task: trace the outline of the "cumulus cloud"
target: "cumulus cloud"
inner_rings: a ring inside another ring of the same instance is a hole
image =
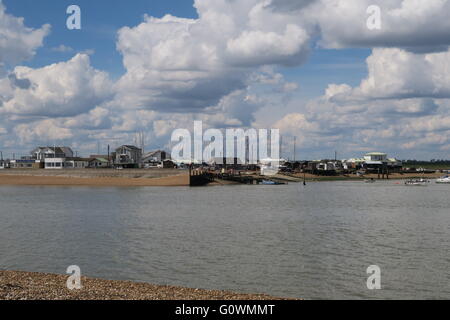
[[[284,11],[286,12],[290,12],[294,10],[300,10],[314,3],[319,0],[298,0],[292,1],[294,0],[272,0],[269,6],[276,10]]]
[[[56,52],[62,53],[66,53],[73,52],[74,50],[74,49],[68,46],[62,44],[56,47],[51,48],[51,51]]]
[[[404,48],[414,52],[423,52],[446,51],[450,45],[450,21],[447,16],[450,11],[450,0],[430,0],[426,1],[416,0],[319,0],[311,7],[310,12],[316,19],[321,32],[321,44],[327,48],[370,47],[387,47]],[[381,20],[382,24],[380,30],[368,30],[367,25],[367,8],[372,5],[378,5],[381,10]]]
[[[450,140],[450,99],[433,99],[425,98],[370,100],[355,102],[347,101],[341,102],[332,101],[325,95],[319,98],[312,100],[296,112],[286,114],[282,119],[275,122],[273,126],[280,129],[283,136],[289,141],[289,137],[297,137],[297,149],[319,158],[334,154],[334,150],[339,150],[342,157],[352,157],[367,151],[379,150],[388,152],[395,156],[408,158],[413,150],[414,155],[426,159],[432,154],[445,154]]]
[[[53,119],[45,119],[47,120],[38,121],[30,123],[19,124],[14,128],[14,132],[17,136],[22,144],[28,144],[35,141],[58,141],[72,138],[73,134],[71,130],[63,127],[59,124],[57,120]]]
[[[26,27],[24,23],[24,19],[15,17],[6,13],[6,9],[1,0],[0,1],[0,65],[14,65],[23,61],[31,59],[35,54],[37,49],[42,46],[44,38],[50,33],[50,25],[47,24],[38,29]]]
[[[199,15],[199,19],[183,19],[168,15],[161,18],[145,17],[144,22],[133,28],[126,27],[121,29],[118,34],[117,48],[122,54],[127,73],[118,82],[119,98],[124,105],[168,112],[185,112],[200,111],[218,104],[222,98],[236,91],[246,89],[249,76],[260,67],[266,65],[296,65],[304,62],[308,52],[309,34],[294,16],[274,12],[267,4],[271,2],[254,0],[242,2],[222,0],[212,1],[196,0],[195,5]]]
[[[437,53],[420,54],[416,54],[400,49],[374,49],[372,55],[367,59],[368,73],[368,77],[362,81],[358,87],[352,88],[346,84],[342,85],[330,85],[327,90],[327,96],[332,99],[339,100],[353,100],[378,99],[433,98],[450,98],[450,79],[448,75],[450,72],[450,51]]]
[[[90,64],[89,56],[82,54],[78,54],[68,61],[54,64],[41,68],[35,69],[27,67],[16,67],[8,78],[0,81],[0,94],[4,97],[3,106],[0,106],[0,113],[26,116],[46,116],[50,117],[73,116],[87,112],[111,97],[111,90],[112,84],[107,74],[93,68]]]

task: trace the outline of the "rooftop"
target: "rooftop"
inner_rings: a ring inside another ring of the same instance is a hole
[[[384,156],[388,155],[386,153],[376,152],[370,152],[372,153],[367,153],[366,156]]]

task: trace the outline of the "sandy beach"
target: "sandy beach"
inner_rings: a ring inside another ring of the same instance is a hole
[[[155,186],[189,186],[189,176],[186,171],[161,169],[161,170],[86,170],[67,170],[59,171],[37,170],[6,170],[0,171],[0,185],[4,185],[49,186],[83,186],[116,187]]]
[[[96,279],[84,277],[81,278],[82,289],[78,290],[68,290],[66,286],[68,275],[61,275],[38,273],[7,271],[0,271],[0,300],[280,300],[277,298],[262,294],[242,294],[224,291],[193,289],[171,286],[164,286],[126,281],[117,281]]]
[[[104,169],[94,170],[83,169],[77,170],[49,170],[37,169],[33,170],[17,169],[0,170],[0,185],[51,186],[87,186],[110,187],[134,187],[157,186],[165,186],[169,187],[178,186],[189,186],[189,174],[186,170],[166,169],[161,169],[139,170],[135,169],[121,170]],[[356,175],[342,176],[319,176],[306,173],[305,178],[309,181],[361,180],[378,178],[377,174],[366,175],[362,177],[357,177]],[[389,175],[389,180],[398,180],[422,177],[428,179],[435,179],[441,177],[443,173],[436,173],[423,175],[419,173],[412,173],[398,174]],[[274,178],[280,181],[287,182],[302,182],[304,178],[304,174],[283,175],[278,173]],[[221,180],[216,180],[212,185],[222,185],[237,184],[236,182]],[[259,176],[254,174],[255,178]]]

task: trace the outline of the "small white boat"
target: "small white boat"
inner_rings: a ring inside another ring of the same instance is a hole
[[[282,183],[270,180],[264,180],[260,183],[263,185],[284,185],[284,183]]]
[[[436,183],[441,184],[450,184],[450,176],[445,176],[443,177],[442,177],[436,180]]]
[[[423,179],[412,179],[405,182],[405,185],[410,186],[429,186],[427,185],[431,182],[430,181]]]

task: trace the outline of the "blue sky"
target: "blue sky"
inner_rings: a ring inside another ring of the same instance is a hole
[[[27,26],[37,28],[47,23],[51,24],[52,28],[51,34],[45,39],[45,46],[41,48],[35,58],[25,64],[34,67],[39,67],[70,58],[73,52],[63,53],[54,52],[50,49],[63,45],[70,47],[76,51],[95,50],[95,54],[92,55],[92,64],[97,68],[108,71],[116,78],[124,72],[120,55],[115,49],[117,30],[124,26],[134,26],[141,22],[144,14],[160,17],[170,14],[194,19],[197,15],[191,1],[155,0],[134,0],[130,1],[116,0],[81,0],[77,1],[67,0],[2,0],[11,14],[25,18]],[[82,31],[68,30],[66,26],[67,15],[66,10],[68,6],[74,4],[79,5],[82,11]]]
[[[447,79],[450,71],[450,0],[433,0],[419,4],[411,0],[197,0],[193,1],[105,0],[86,1],[46,0],[0,0],[0,80],[0,151],[22,153],[37,145],[65,144],[87,154],[97,149],[97,145],[132,143],[137,131],[146,131],[148,138],[146,149],[159,147],[170,148],[170,134],[174,129],[192,126],[193,120],[203,120],[206,126],[221,129],[231,127],[280,128],[288,151],[294,136],[298,137],[297,158],[326,158],[337,149],[343,157],[359,156],[367,151],[383,151],[400,158],[450,158],[450,84]],[[66,8],[73,4],[81,6],[82,30],[66,29]],[[380,29],[368,29],[367,7],[374,4],[380,8]]]
[[[96,68],[107,71],[116,79],[124,73],[121,55],[116,49],[117,30],[125,26],[133,27],[142,22],[144,14],[159,17],[169,14],[180,17],[191,18],[198,17],[192,1],[186,0],[135,0],[131,1],[117,0],[74,0],[3,0],[10,13],[25,18],[27,26],[38,28],[44,24],[49,23],[52,27],[51,33],[45,40],[45,46],[40,48],[34,59],[23,64],[34,68],[69,59],[76,51],[95,50],[91,57],[91,63]],[[370,54],[370,49],[326,50],[318,48],[309,58],[306,64],[300,68],[286,68],[282,71],[286,78],[295,81],[301,82],[304,89],[300,96],[310,98],[320,95],[329,83],[348,83],[356,86],[367,73],[365,60]],[[66,29],[66,20],[68,16],[65,12],[67,7],[72,4],[78,4],[82,10],[82,30],[78,31]],[[56,52],[51,49],[63,45],[75,50],[70,52]]]

